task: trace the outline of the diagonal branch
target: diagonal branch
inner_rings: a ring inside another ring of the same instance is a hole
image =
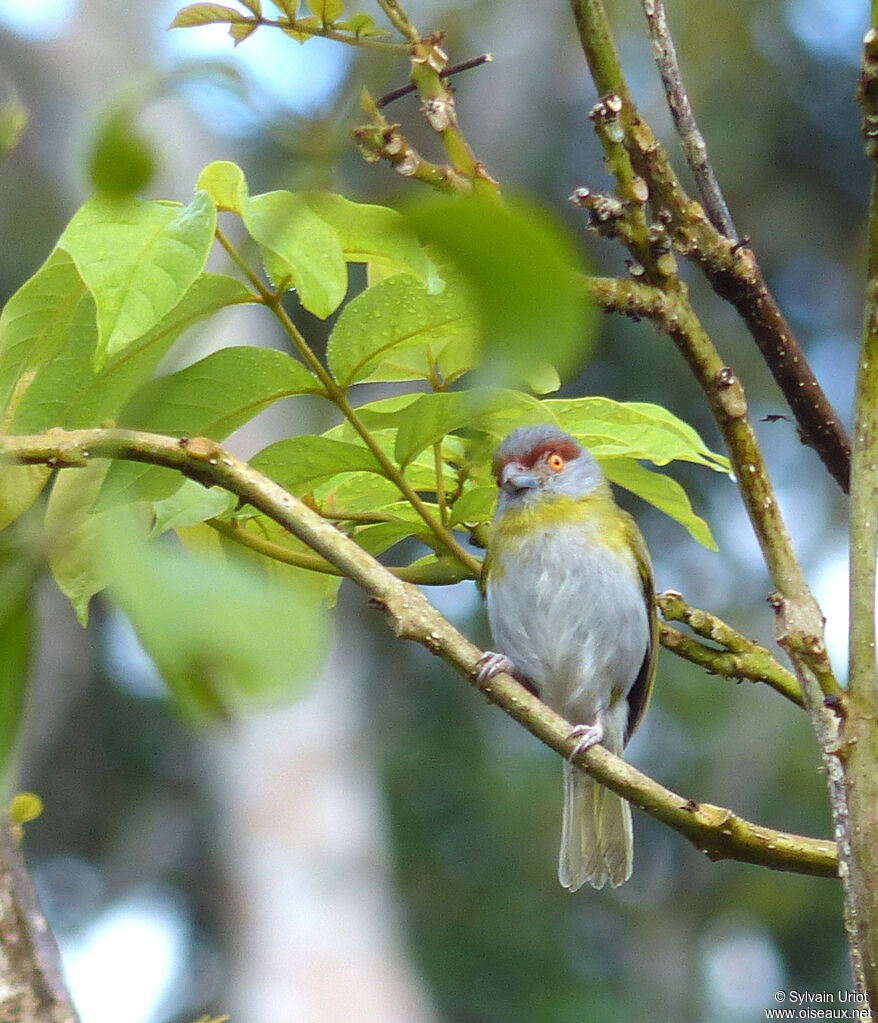
[[[61,467],[82,467],[94,458],[123,459],[169,467],[207,486],[220,486],[273,519],[361,587],[384,612],[397,637],[417,642],[445,661],[540,740],[567,758],[577,741],[570,724],[531,694],[512,677],[501,674],[482,687],[475,680],[481,651],[435,610],[418,588],[399,579],[326,520],[286,490],[206,438],[183,439],[123,429],[91,429],[75,431],[52,429],[41,435],[21,437],[0,436],[0,459],[19,464],[45,464]],[[836,876],[837,864],[834,842],[781,833],[743,820],[729,810],[683,798],[597,745],[576,758],[576,763],[607,786],[680,833],[712,859],[734,859],[776,869],[825,877]]]
[[[660,626],[660,641],[665,648],[711,673],[727,678],[765,683],[799,707],[805,706],[801,688],[795,676],[776,661],[769,651],[740,633],[714,615],[686,604],[679,593],[669,590],[657,596],[657,604],[665,621]],[[666,624],[670,620],[684,623],[698,635],[720,645],[720,649],[705,644]]]
[[[716,292],[733,305],[747,326],[796,419],[803,442],[813,447],[842,490],[848,492],[850,465],[850,442],[843,424],[816,379],[790,327],[770,291],[752,251],[720,233],[709,220],[701,205],[688,196],[674,173],[665,149],[634,109],[601,0],[569,0],[588,65],[602,100],[598,107],[616,115],[595,120],[606,153],[608,135],[627,150],[631,166],[611,162],[620,198],[630,201],[630,179],[645,182],[653,212],[660,225],[666,225],[675,248],[703,271]],[[632,254],[650,270],[640,249]],[[632,209],[632,217],[643,217],[640,208]]]
[[[675,248],[700,267],[716,293],[731,304],[742,318],[796,419],[803,442],[814,448],[828,470],[844,492],[848,491],[850,467],[850,441],[841,420],[820,386],[793,332],[765,281],[753,250],[717,232],[701,207],[687,195],[671,166],[664,148],[631,105],[626,105],[619,116],[625,127],[626,142],[635,170],[649,182],[653,207],[665,216]]]
[[[692,172],[703,206],[713,226],[726,237],[734,239],[736,232],[727,204],[707,155],[706,143],[697,125],[687,91],[683,82],[674,44],[668,27],[663,0],[641,0],[647,23],[647,30],[654,56],[664,87],[669,108],[675,124],[687,162]]]

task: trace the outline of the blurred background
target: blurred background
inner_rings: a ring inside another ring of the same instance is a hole
[[[723,1023],[762,1019],[778,987],[828,991],[850,987],[838,884],[731,863],[711,864],[677,835],[636,813],[636,873],[622,889],[569,895],[556,885],[562,771],[556,758],[418,647],[396,644],[359,592],[342,586],[335,643],[323,674],[286,706],[196,733],[177,720],[125,620],[97,601],[85,632],[47,580],[39,601],[42,630],[18,768],[5,787],[39,791],[47,811],[27,829],[25,845],[84,1023],[186,1021],[210,1012],[263,1023],[505,1023],[666,1020]],[[186,201],[201,167],[215,158],[240,162],[254,191],[316,186],[362,200],[393,202],[413,188],[382,165],[366,165],[349,141],[363,82],[378,96],[406,80],[405,65],[315,39],[306,46],[262,30],[235,50],[221,26],[166,32],[179,5],[165,0],[0,0],[0,136],[29,119],[20,143],[0,161],[0,298],[3,302],[43,262],[72,212],[89,193],[95,146],[120,110],[129,118],[150,176],[143,194]],[[850,422],[862,293],[868,177],[854,95],[867,5],[850,0],[667,0],[686,82],[739,232],[747,234],[830,399]],[[452,63],[491,50],[494,62],[456,79],[460,120],[479,157],[503,184],[538,196],[565,217],[599,273],[624,273],[622,250],[588,236],[566,198],[577,186],[610,187],[586,113],[595,100],[566,3],[478,0],[456,4],[413,0],[406,7],[421,30],[445,28]],[[829,834],[825,787],[805,715],[765,688],[712,678],[663,652],[651,712],[630,747],[630,760],[671,788],[783,830]],[[718,539],[720,553],[706,552],[661,513],[631,502],[653,553],[659,589],[673,588],[770,646],[769,583],[734,485],[703,470],[674,470]],[[808,575],[827,615],[833,662],[844,675],[846,612],[845,501],[783,418],[757,423],[780,498]],[[569,392],[660,403],[695,426],[716,451],[722,445],[681,358],[648,324],[606,319],[596,353]],[[690,274],[695,304],[723,354],[744,380],[755,420],[787,410],[735,315]],[[644,115],[677,153],[635,0],[608,3],[630,83]],[[328,426],[302,399],[275,407],[233,440],[245,457],[277,436]],[[229,342],[282,343],[258,316],[230,314],[191,339],[192,351]],[[485,619],[472,584],[429,593],[442,610],[479,642],[488,643]],[[387,110],[425,155],[439,158],[410,96]]]

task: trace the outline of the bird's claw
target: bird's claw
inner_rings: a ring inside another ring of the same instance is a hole
[[[505,673],[513,675],[517,674],[513,662],[504,654],[492,651],[486,651],[479,659],[477,663],[478,670],[476,676],[477,681],[481,684],[485,684],[498,674]]]
[[[580,724],[575,726],[569,736],[578,740],[568,758],[569,762],[593,746],[599,744],[604,736],[604,729],[599,715],[592,724]]]

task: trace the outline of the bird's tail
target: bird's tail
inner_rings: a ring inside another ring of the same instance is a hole
[[[559,879],[562,886],[572,892],[578,890],[587,880],[595,889],[601,889],[607,883],[616,888],[630,877],[633,864],[633,832],[629,803],[566,761],[564,768],[564,798],[562,832],[559,866]]]

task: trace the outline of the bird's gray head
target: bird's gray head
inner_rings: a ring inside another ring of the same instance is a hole
[[[595,459],[568,434],[551,424],[517,428],[496,449],[493,461],[493,473],[501,491],[500,511],[512,504],[540,500],[549,495],[564,495],[575,498],[582,498],[604,484],[604,477]]]

